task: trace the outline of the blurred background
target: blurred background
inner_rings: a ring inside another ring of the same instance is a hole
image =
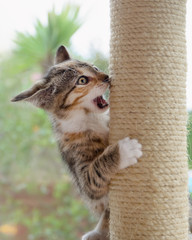
[[[34,82],[40,79],[46,70],[52,63],[53,57],[58,46],[62,44],[66,46],[73,57],[93,63],[107,73],[108,71],[110,29],[109,0],[73,0],[69,1],[61,0],[16,0],[0,0],[0,29],[1,33],[0,46],[0,240],[57,240],[64,239],[71,240],[80,239],[81,235],[95,225],[95,220],[87,210],[71,186],[70,181],[59,155],[47,115],[41,110],[24,103],[14,104],[9,102],[11,98],[23,90],[28,88]],[[189,114],[188,129],[188,143],[189,165],[191,169],[192,147],[191,149],[192,133],[192,28],[192,1],[188,0],[187,9],[187,25],[186,29],[188,70],[187,75],[187,109]]]

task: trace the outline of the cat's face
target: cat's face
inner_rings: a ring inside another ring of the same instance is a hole
[[[50,69],[48,73],[43,80],[37,83],[30,89],[22,93],[15,97],[12,101],[26,100],[31,102],[38,107],[42,108],[59,116],[65,115],[69,111],[77,109],[83,109],[88,112],[97,112],[101,113],[107,110],[109,106],[103,96],[110,84],[110,81],[108,76],[93,66],[89,64],[75,60],[71,60],[65,48],[62,46],[57,50],[56,60],[56,64],[52,67]]]

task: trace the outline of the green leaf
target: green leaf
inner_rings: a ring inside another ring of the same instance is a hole
[[[43,24],[40,20],[37,20],[34,27],[34,34],[17,32],[16,34],[14,55],[15,63],[14,68],[17,73],[31,69],[36,68],[40,66],[43,73],[51,65],[54,57],[55,52],[59,45],[63,44],[67,47],[69,47],[71,43],[70,40],[74,33],[81,27],[82,23],[79,18],[79,6],[73,5],[68,5],[62,9],[60,13],[56,13],[54,8],[48,13],[47,18],[47,23]]]

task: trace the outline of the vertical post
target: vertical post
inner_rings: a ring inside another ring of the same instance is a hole
[[[110,71],[113,81],[110,100],[111,113],[110,130],[110,143],[113,143],[127,136],[138,139],[143,146],[143,156],[136,165],[120,172],[112,181],[110,187],[110,240],[188,240],[188,210],[187,187],[187,165],[186,142],[186,99],[185,95],[186,59],[185,22],[186,0],[110,0],[111,18]]]

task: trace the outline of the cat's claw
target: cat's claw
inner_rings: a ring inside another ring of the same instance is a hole
[[[81,240],[109,240],[109,237],[104,234],[101,233],[96,231],[97,230],[92,230],[94,231],[91,231],[87,233],[83,236]]]
[[[137,141],[139,140],[133,139],[129,139],[131,138],[127,137],[119,141],[118,142],[119,146],[120,160],[119,169],[123,169],[128,167],[129,166],[133,165],[137,163],[137,159],[141,157],[142,155],[142,145]]]

